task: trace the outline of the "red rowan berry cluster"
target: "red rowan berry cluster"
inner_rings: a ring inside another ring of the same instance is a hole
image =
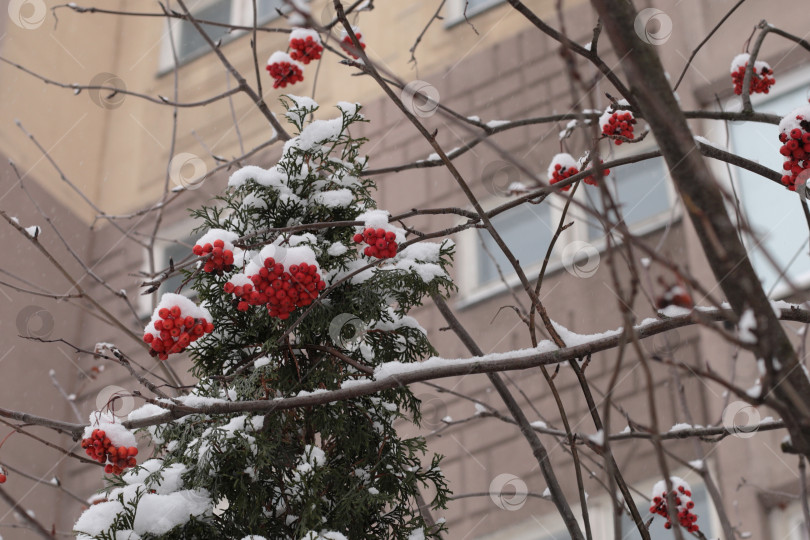
[[[757,61],[754,65],[748,94],[759,93],[768,94],[771,86],[776,82],[772,76],[773,72],[769,65],[763,61]],[[742,95],[745,72],[751,56],[747,53],[743,53],[734,58],[731,65],[731,75],[734,86],[734,92],[738,95]]]
[[[676,490],[674,500],[677,507],[677,515],[679,524],[690,533],[698,532],[699,528],[696,522],[698,517],[691,511],[695,505],[691,498],[691,491],[689,485],[681,479],[673,476],[671,479],[673,486]],[[669,529],[673,526],[669,517],[667,505],[667,494],[666,485],[662,480],[654,486],[652,496],[652,504],[649,512],[654,513],[666,518],[665,528]]]
[[[137,447],[115,446],[107,435],[105,431],[101,429],[93,429],[91,437],[81,440],[81,446],[89,457],[105,465],[105,473],[110,474],[120,474],[127,468],[135,467],[137,463],[135,457],[138,453]]]
[[[303,80],[303,74],[302,65],[285,52],[277,51],[272,54],[268,60],[266,68],[270,75],[274,80],[273,88],[285,88],[288,84],[292,85]]]
[[[579,173],[581,164],[575,160],[570,154],[563,153],[557,155],[553,158],[548,170],[549,182],[552,185]],[[584,178],[585,183],[591,185],[597,185],[596,179],[592,175]],[[602,176],[609,176],[610,170],[608,169],[602,169]],[[570,185],[561,188],[563,192],[570,190]]]
[[[662,295],[656,298],[656,308],[660,310],[672,305],[684,308],[690,309],[694,307],[694,303],[690,295],[682,284],[669,285],[661,276],[658,281],[661,286],[666,290]]]
[[[318,33],[312,30],[295,28],[291,33],[289,43],[291,58],[304,64],[308,64],[313,60],[317,60],[321,58],[323,47]]]
[[[368,227],[361,233],[355,234],[353,238],[355,242],[360,244],[365,243],[368,245],[364,248],[364,255],[382,259],[395,257],[398,247],[396,240],[396,233],[392,231],[387,231],[382,228],[376,228]]]
[[[779,140],[783,143],[779,151],[784,157],[783,168],[785,172],[781,180],[782,184],[792,191],[796,190],[797,180],[802,180],[798,177],[803,176],[805,180],[810,173],[806,173],[810,168],[810,133],[807,129],[810,125],[806,119],[810,109],[803,111],[797,110],[785,117],[780,124]]]
[[[634,133],[634,127],[636,120],[631,111],[606,111],[600,118],[600,125],[603,135],[610,137],[620,136],[631,140],[635,138]],[[621,145],[624,141],[618,139],[614,139],[615,145]]]
[[[225,292],[236,296],[238,300],[237,309],[241,311],[247,311],[249,306],[266,305],[270,316],[284,320],[289,318],[291,312],[297,308],[310,305],[326,286],[319,273],[319,269],[316,265],[303,262],[286,266],[272,257],[264,258],[263,267],[257,267],[256,263],[251,263],[245,273],[235,276],[224,285]]]
[[[355,59],[360,58],[355,54],[356,48],[350,36],[344,30],[342,39],[340,43],[342,49],[350,56]],[[362,49],[365,50],[366,46],[362,39],[362,35],[357,29],[353,27],[353,31]]]
[[[232,270],[234,262],[234,257],[232,249],[226,249],[225,243],[222,239],[218,239],[211,243],[207,243],[203,245],[196,244],[192,250],[195,255],[200,256],[211,254],[211,256],[205,263],[202,270],[208,273],[215,272],[221,275],[223,271],[228,272]]]
[[[183,352],[191,343],[207,333],[213,332],[214,326],[207,311],[195,305],[188,298],[175,294],[167,294],[162,297],[161,303],[145,330],[143,341],[151,345],[150,354],[166,361],[168,355]]]

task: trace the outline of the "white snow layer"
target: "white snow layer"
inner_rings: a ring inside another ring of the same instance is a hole
[[[195,245],[203,246],[209,243],[213,245],[214,241],[218,240],[222,240],[224,244],[224,249],[233,251],[234,247],[233,243],[237,241],[239,237],[239,235],[233,232],[216,228],[211,229],[196,241]]]
[[[296,66],[303,70],[304,69],[304,65],[292,59],[290,55],[285,52],[281,51],[276,51],[267,59],[267,65],[286,62]]]
[[[106,501],[92,506],[82,513],[74,526],[74,530],[85,534],[78,534],[77,539],[94,537],[111,528],[117,515],[124,510],[122,505],[117,499],[120,495],[126,504],[133,501],[141,493],[135,514],[132,530],[117,531],[116,540],[122,532],[122,538],[138,538],[142,535],[150,534],[157,535],[165,534],[174,528],[188,522],[191,517],[204,517],[210,515],[214,503],[205,489],[182,490],[182,474],[187,470],[183,464],[174,464],[162,470],[162,460],[152,459],[143,464],[144,470],[132,470],[121,477],[128,485],[111,490]],[[158,471],[160,471],[159,480],[144,485],[144,481]]]
[[[732,61],[730,67],[730,73],[736,73],[740,67],[745,67],[749,62],[750,58],[750,54],[746,53],[742,53],[735,56]],[[754,65],[755,74],[761,74],[764,68],[771,70],[770,66],[766,61],[757,60]]]
[[[740,318],[738,325],[738,337],[741,342],[752,344],[757,342],[755,331],[757,327],[755,315],[752,309],[749,308],[745,310]]]
[[[570,154],[566,153],[559,153],[553,157],[548,169],[548,178],[551,179],[555,170],[555,166],[559,163],[563,169],[568,169],[572,167],[577,167],[578,163]]]
[[[810,105],[804,105],[795,109],[789,113],[780,121],[779,126],[780,133],[789,133],[793,128],[803,129],[800,124],[801,122],[810,120]]]
[[[317,43],[321,43],[320,37],[317,31],[307,28],[293,28],[290,34],[289,39],[291,40],[296,39],[300,39],[304,40],[308,37],[312,37],[313,41]]]
[[[123,426],[112,413],[93,411],[89,417],[89,425],[84,428],[83,438],[88,438],[92,437],[92,432],[96,429],[103,430],[114,446],[119,447],[137,447],[137,441],[133,433]]]
[[[181,310],[182,317],[186,317],[190,316],[196,319],[201,319],[208,322],[212,322],[212,317],[209,311],[202,306],[198,306],[191,300],[185,296],[179,294],[169,293],[164,293],[156,307],[150,320],[144,329],[144,334],[150,333],[156,338],[160,337],[160,332],[154,326],[154,322],[160,319],[159,312],[162,308],[170,309],[177,305]]]

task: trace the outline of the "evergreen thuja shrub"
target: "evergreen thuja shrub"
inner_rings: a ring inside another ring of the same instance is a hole
[[[435,353],[422,326],[406,314],[429,294],[447,295],[453,287],[446,271],[454,250],[451,242],[407,244],[392,257],[378,258],[365,255],[357,236],[371,229],[394,245],[407,241],[405,231],[388,223],[388,213],[377,208],[371,195],[374,183],[363,175],[369,159],[360,152],[365,139],[352,137],[350,127],[364,120],[358,104],[339,103],[333,119],[308,121],[319,106],[311,99],[286,96],[282,101],[297,135],[285,143],[280,160],[268,170],[249,165],[233,173],[223,194],[192,214],[201,221],[198,265],[185,271],[187,286],[195,292],[198,311],[184,323],[183,313],[172,320],[173,295],[165,298],[146,330],[151,341],[167,335],[162,355],[187,349],[193,361],[192,372],[198,382],[191,392],[173,399],[178,404],[197,407],[218,403],[276,399],[340,388],[374,376],[369,371],[387,362],[415,362]],[[423,437],[402,438],[393,425],[399,419],[419,422],[419,402],[408,388],[403,387],[321,405],[262,413],[196,414],[140,429],[151,441],[152,457],[120,475],[111,476],[101,502],[86,510],[74,526],[80,539],[222,538],[227,539],[417,539],[437,537],[443,525],[427,526],[415,501],[419,490],[431,494],[430,507],[443,509],[449,492],[439,468],[440,456],[427,456]],[[130,421],[165,413],[159,399],[130,413]],[[286,305],[275,296],[281,287]]]

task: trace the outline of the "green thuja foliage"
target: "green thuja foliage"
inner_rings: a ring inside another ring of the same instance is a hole
[[[452,256],[453,244],[416,243],[386,261],[364,257],[353,236],[363,228],[340,223],[355,220],[380,221],[371,192],[375,184],[362,175],[368,159],[360,153],[365,140],[351,136],[351,126],[364,121],[358,104],[339,103],[335,119],[307,121],[318,107],[312,100],[288,96],[282,101],[297,135],[285,144],[279,163],[269,169],[248,166],[234,173],[224,194],[192,214],[202,222],[201,235],[216,228],[239,235],[233,268],[223,272],[188,271],[189,285],[212,317],[216,329],[189,347],[198,384],[190,395],[178,399],[186,405],[276,399],[337,388],[372,376],[351,363],[372,369],[386,362],[416,362],[434,353],[424,330],[407,313],[431,293],[446,295],[453,286],[446,272]],[[432,510],[443,509],[449,492],[439,468],[440,456],[427,457],[423,437],[402,438],[393,425],[399,418],[419,420],[419,402],[407,388],[397,388],[372,395],[322,405],[258,414],[188,415],[176,421],[146,428],[154,447],[154,458],[111,481],[106,501],[87,511],[75,526],[87,538],[196,538],[242,539],[250,535],[272,539],[413,539],[437,537],[443,525],[428,527],[417,508],[417,492],[429,493]],[[307,246],[314,255],[327,290],[312,306],[295,309],[287,320],[271,316],[264,305],[239,309],[238,299],[223,288],[252,261],[262,265],[260,250],[271,243],[279,250]],[[163,411],[153,403],[134,412],[131,418],[143,418]],[[98,506],[112,516],[107,528]]]

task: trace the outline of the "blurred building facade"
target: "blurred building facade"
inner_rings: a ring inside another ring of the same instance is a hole
[[[7,386],[0,407],[77,422],[75,412],[49,379],[54,377],[84,418],[115,387],[133,390],[124,370],[75,351],[71,344],[90,351],[96,342],[113,342],[147,367],[153,361],[122,327],[138,335],[151,298],[140,296],[138,271],[160,270],[187,253],[192,224],[187,211],[224,189],[228,175],[240,165],[271,166],[279,150],[266,120],[243,93],[187,109],[156,103],[160,96],[186,103],[205,101],[239,84],[185,22],[146,16],[86,13],[31,0],[9,3],[9,16],[0,18],[0,125],[3,189],[0,208],[26,225],[40,225],[42,245],[65,265],[63,274],[11,226],[0,228],[12,254],[0,268],[4,305],[0,328],[5,349],[0,368]],[[589,64],[577,64],[583,79],[596,81],[594,92],[573,100],[559,46],[503,1],[469,1],[447,0],[411,57],[409,51],[440,3],[379,1],[357,19],[371,58],[403,80],[428,85],[443,106],[486,123],[605,108],[611,88]],[[435,381],[455,394],[417,383],[413,390],[425,403],[423,427],[431,450],[446,455],[443,469],[456,495],[445,514],[451,538],[544,540],[567,537],[552,503],[539,497],[546,488],[530,449],[515,426],[494,418],[476,418],[472,398],[504,411],[485,376]],[[780,452],[781,430],[709,444],[667,441],[672,470],[692,483],[702,528],[710,538],[722,535],[703,480],[687,463],[701,459],[713,476],[734,526],[761,538],[802,538],[796,458]],[[326,118],[341,99],[362,102],[368,122],[363,131],[378,187],[378,205],[394,214],[414,208],[470,206],[443,167],[420,167],[393,174],[385,169],[426,159],[434,151],[375,84],[327,55],[317,73],[288,91],[316,98]],[[621,326],[604,227],[574,206],[569,219],[574,221],[552,253],[540,295],[551,317],[575,333],[591,335]],[[516,313],[528,310],[528,300],[490,237],[471,230],[458,234],[455,276],[460,291],[449,304],[486,353],[531,347],[527,327]],[[685,220],[661,159],[615,169],[611,186],[623,209],[627,225],[660,253],[678,261],[706,283],[713,282],[692,229]],[[743,213],[765,241],[751,244],[755,264],[773,297],[797,296],[766,261],[765,249],[788,268],[792,284],[807,285],[806,226],[791,195],[742,171],[713,163],[718,177],[738,189]],[[98,471],[16,433],[0,449],[0,461],[47,482],[56,475],[73,494],[11,474],[4,488],[48,527],[67,533],[90,492],[103,486]],[[770,11],[760,2],[742,4],[696,57],[677,93],[685,110],[735,106],[727,66],[761,19],[802,37],[810,17],[801,1],[791,0]],[[487,210],[507,201],[510,181],[531,182],[503,157],[506,153],[542,178],[568,121],[530,124],[494,135],[453,161]],[[732,400],[717,386],[654,365],[655,393],[660,426],[720,424]],[[695,47],[735,2],[684,0],[678,3],[637,2],[637,9],[657,7],[673,28],[657,49],[675,80]],[[706,329],[691,327],[643,342],[646,352],[735,372],[740,385],[753,385],[756,365]],[[566,201],[566,193],[539,205],[522,205],[494,222],[534,281]],[[778,81],[770,95],[755,101],[758,110],[781,113],[807,102],[810,72],[806,54],[789,41],[769,37],[759,55],[773,66]],[[692,120],[693,132],[778,170],[781,164],[775,126]],[[609,433],[619,433],[627,424],[622,409],[642,424],[649,422],[645,377],[635,353],[628,353],[614,389]],[[645,516],[649,489],[660,478],[652,445],[644,439],[615,441],[616,462],[638,492],[638,504]],[[556,403],[538,369],[508,374],[510,386],[532,421],[562,429]],[[602,457],[583,450],[593,538],[612,538],[612,506],[605,492]],[[574,432],[596,433],[574,373],[564,366],[554,378]],[[250,84],[256,83],[249,33],[208,26],[213,38],[222,40],[221,51]],[[423,110],[420,118],[447,150],[462,146],[482,131],[440,111]],[[250,0],[201,0],[187,4],[201,19],[250,26],[253,14]],[[470,356],[432,305],[415,313],[443,358]],[[562,15],[567,34],[576,43],[589,43],[596,20],[589,2],[571,1]],[[570,502],[576,507],[576,485],[569,451],[556,437],[541,434]],[[617,357],[610,352],[591,357],[586,372],[601,411]],[[257,0],[259,21],[266,29],[285,27],[281,1]],[[286,45],[286,34],[263,30],[256,35],[259,61]],[[115,86],[153,98],[59,87],[42,81]],[[156,13],[159,7],[132,0],[115,0],[102,7],[117,12]],[[561,25],[554,1],[534,0],[525,4],[555,28]],[[652,139],[638,144],[603,147],[612,159],[656,147]],[[429,216],[412,222],[421,229],[433,231],[459,224],[453,217]],[[277,113],[279,95],[260,68],[265,101]],[[335,16],[329,1],[310,4],[316,18],[327,24]],[[575,194],[581,204],[600,210],[599,197],[586,185]],[[649,297],[631,306],[638,321],[655,314]],[[624,77],[604,35],[598,44],[606,63]],[[121,326],[111,326],[94,315],[91,301],[106,307]],[[75,442],[31,427],[30,431],[76,451]],[[642,286],[652,295],[662,292],[658,284],[655,266]],[[28,531],[2,527],[0,533],[9,538],[34,538]],[[583,150],[578,130],[565,144],[574,156]],[[8,508],[0,506],[0,526],[19,523]],[[154,257],[144,247],[160,217]],[[629,283],[630,273],[617,261],[619,283]],[[208,172],[203,183],[191,183],[197,166]],[[224,162],[251,153],[229,169]],[[636,538],[625,517],[626,538]],[[174,362],[184,384],[183,362]]]

